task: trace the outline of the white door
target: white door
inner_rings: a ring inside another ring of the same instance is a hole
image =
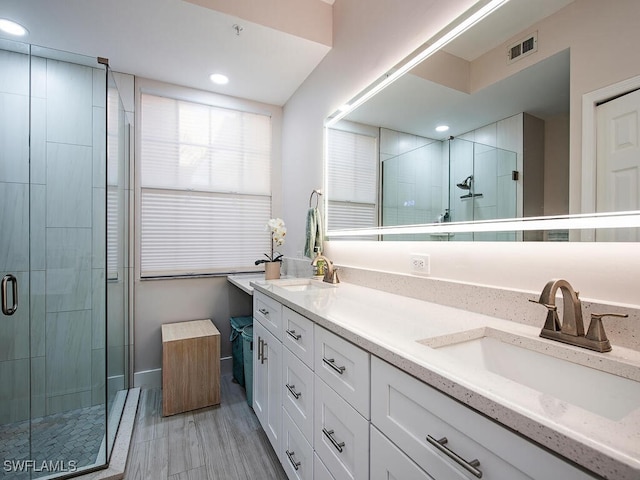
[[[640,89],[597,106],[596,110],[597,124],[597,172],[596,211],[601,212],[640,210]],[[613,229],[598,231],[595,239],[599,241],[640,241],[640,229]]]

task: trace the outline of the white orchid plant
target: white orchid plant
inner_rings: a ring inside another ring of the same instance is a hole
[[[265,229],[270,231],[271,239],[271,254],[264,253],[268,260],[259,259],[255,263],[257,266],[261,263],[281,261],[283,255],[275,251],[275,247],[282,246],[285,242],[286,231],[287,231],[284,221],[280,218],[269,219],[266,225]]]

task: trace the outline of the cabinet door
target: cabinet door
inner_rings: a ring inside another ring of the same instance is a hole
[[[290,352],[288,348],[283,348],[283,380],[282,384],[283,402],[283,406],[294,422],[298,427],[309,443],[313,443],[313,416],[314,394],[314,374],[303,362]]]
[[[370,359],[369,353],[323,328],[316,325],[314,333],[315,338],[314,357],[314,372],[322,379],[362,415],[366,418],[370,419]]]
[[[290,480],[313,480],[313,450],[311,446],[302,434],[286,411],[283,411],[282,450],[280,457],[282,465]]]
[[[315,389],[314,422],[314,447],[318,455],[333,477],[337,480],[369,480],[369,422],[316,375]]]
[[[425,472],[420,468],[408,457],[373,426],[371,426],[370,435],[371,448],[370,449],[370,480],[387,480],[391,479],[414,480],[434,480]]]
[[[281,343],[282,333],[282,305],[275,300],[259,292],[254,291],[253,302],[253,318],[261,322]]]
[[[283,333],[282,340],[284,345],[310,368],[313,369],[314,330],[314,322],[286,307],[283,307],[282,317],[283,321]]]
[[[275,451],[280,452],[281,415],[282,411],[281,407],[282,367],[282,344],[259,322],[254,322],[254,387],[253,396],[254,410]]]

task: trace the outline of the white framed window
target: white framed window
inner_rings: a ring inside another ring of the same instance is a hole
[[[270,249],[269,237],[264,228],[271,215],[271,116],[209,105],[142,92],[140,103],[140,277],[202,274],[251,270],[255,260]]]
[[[378,223],[377,192],[378,158],[377,149],[377,137],[360,133],[336,129],[328,129],[328,182],[330,186],[328,194],[328,227],[329,231],[345,229],[377,227]]]

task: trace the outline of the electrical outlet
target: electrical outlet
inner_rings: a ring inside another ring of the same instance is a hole
[[[423,275],[430,275],[430,256],[427,254],[411,254],[410,259],[410,264],[411,272]]]

